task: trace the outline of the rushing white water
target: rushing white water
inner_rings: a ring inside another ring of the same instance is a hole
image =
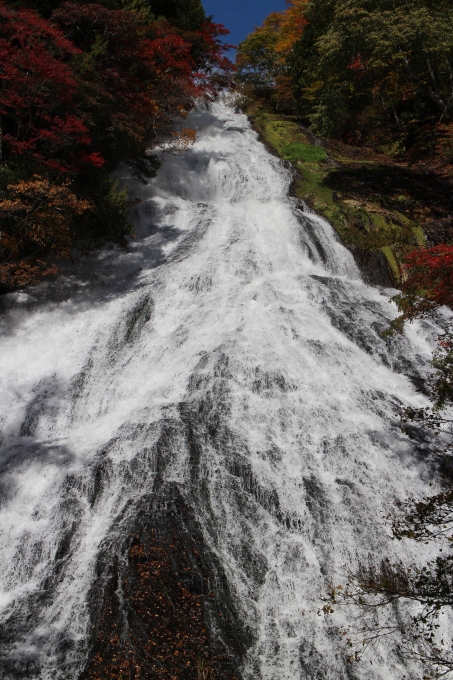
[[[405,337],[385,342],[378,333],[395,313],[385,291],[365,285],[352,258],[323,219],[301,211],[287,195],[290,173],[260,145],[246,118],[221,101],[210,110],[192,113],[189,123],[199,130],[194,148],[168,159],[149,187],[132,182],[131,191],[143,200],[137,210],[138,239],[127,253],[107,252],[86,262],[86,277],[70,275],[28,294],[10,296],[3,316],[1,414],[0,604],[3,627],[0,678],[75,678],[85,659],[90,619],[88,592],[95,581],[98,555],[114,551],[142,499],[152,516],[154,495],[176,486],[195,514],[206,544],[222,565],[239,618],[248,632],[248,650],[243,659],[243,677],[250,680],[363,679],[401,680],[416,673],[383,646],[373,664],[347,666],[334,625],[316,614],[329,584],[345,581],[345,567],[395,552],[381,518],[394,498],[424,492],[428,474],[415,448],[396,425],[399,404],[424,405],[411,380],[430,358],[432,338],[428,329],[411,325]]]

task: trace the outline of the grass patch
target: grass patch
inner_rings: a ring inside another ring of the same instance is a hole
[[[312,163],[327,162],[327,155],[322,147],[299,142],[294,142],[287,145],[282,148],[282,155],[285,159],[293,162],[308,163]]]

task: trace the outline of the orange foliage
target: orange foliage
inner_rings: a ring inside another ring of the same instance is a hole
[[[304,13],[309,0],[287,0],[288,7],[285,11],[271,13],[264,21],[262,26],[255,29],[239,47],[237,57],[239,79],[259,89],[265,89],[270,88],[274,92],[273,96],[280,104],[292,106],[293,98],[293,82],[289,73],[288,60],[294,46],[300,38],[307,23]]]
[[[281,13],[282,17],[280,28],[280,33],[278,41],[275,48],[276,53],[280,55],[282,59],[285,59],[288,53],[301,36],[305,26],[308,24],[304,14],[308,0],[288,0],[288,8]]]
[[[288,54],[301,36],[304,28],[307,24],[304,13],[308,0],[287,0],[288,4],[288,8],[284,11],[271,13],[263,22],[263,26],[255,30],[255,34],[260,34],[273,46],[273,50],[281,66],[286,66],[286,61]]]
[[[54,265],[50,265],[40,260],[22,260],[0,265],[0,285],[10,290],[19,287],[38,282],[44,278],[58,273],[58,268]]]
[[[194,144],[196,140],[196,130],[191,128],[184,128],[178,132],[172,132],[171,134],[173,138],[170,145],[166,144],[165,151],[181,153]]]
[[[2,220],[9,228],[3,235],[0,245],[1,256],[0,279],[4,285],[23,285],[55,271],[54,267],[48,267],[45,263],[40,261],[28,265],[28,258],[51,248],[57,257],[68,257],[73,245],[73,236],[72,221],[75,216],[80,215],[92,207],[91,203],[80,199],[74,194],[68,181],[60,185],[51,184],[49,180],[35,176],[30,180],[8,186],[9,199],[0,200],[0,209]]]

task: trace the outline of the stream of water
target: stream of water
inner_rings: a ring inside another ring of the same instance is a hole
[[[184,124],[198,129],[197,143],[184,153],[168,157],[155,180],[148,185],[130,181],[130,193],[142,201],[135,209],[138,237],[127,253],[103,251],[57,281],[4,298],[1,321],[0,560],[0,678],[77,679],[88,655],[93,586],[103,578],[98,565],[107,562],[136,523],[138,512],[152,517],[178,494],[192,511],[207,549],[221,568],[238,625],[243,627],[244,652],[240,661],[243,680],[343,680],[347,678],[399,680],[416,674],[383,643],[374,662],[351,667],[345,660],[336,627],[345,622],[344,615],[332,623],[316,613],[330,584],[345,582],[345,568],[397,552],[382,520],[394,498],[426,492],[429,475],[421,445],[417,447],[397,428],[398,406],[426,404],[414,385],[430,360],[434,330],[414,323],[400,339],[383,340],[379,333],[397,313],[389,302],[392,291],[366,286],[350,252],[343,247],[329,224],[288,197],[290,173],[258,140],[246,119],[224,100],[194,112]]]

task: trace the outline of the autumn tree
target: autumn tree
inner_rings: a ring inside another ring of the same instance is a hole
[[[87,162],[97,165],[102,164],[102,159],[90,158],[87,153],[91,140],[86,126],[81,118],[74,113],[75,101],[78,85],[76,78],[66,62],[78,52],[77,48],[67,40],[61,30],[49,24],[32,12],[25,10],[14,12],[0,2],[0,104],[1,128],[0,165],[5,166],[14,156],[14,163],[36,166],[41,165],[64,172],[72,172],[80,163]]]
[[[390,336],[403,332],[405,324],[420,318],[430,318],[442,307],[453,309],[453,246],[447,244],[432,247],[421,248],[406,255],[403,267],[403,281],[400,292],[391,299],[396,304],[400,313],[383,335]],[[453,422],[449,416],[445,417],[442,412],[453,405],[453,326],[449,322],[444,331],[437,339],[438,349],[434,352],[432,365],[436,372],[427,380],[427,387],[432,405],[423,409],[407,408],[402,412],[402,423],[404,428],[408,423],[415,422],[439,432],[446,427],[449,433],[449,425]]]
[[[93,208],[92,204],[77,197],[72,190],[70,181],[66,180],[63,184],[53,184],[48,180],[37,176],[27,181],[22,181],[7,187],[9,197],[0,201],[0,210],[5,228],[1,244],[3,257],[0,263],[0,280],[4,283],[9,281],[18,285],[38,280],[45,274],[56,273],[55,267],[48,265],[36,256],[30,261],[23,257],[18,260],[17,253],[46,253],[51,249],[61,257],[68,257],[74,244],[74,218]]]
[[[284,68],[277,56],[277,48],[280,38],[283,20],[283,12],[274,12],[265,19],[262,27],[256,29],[240,44],[237,52],[238,80],[242,83],[251,85],[259,93],[266,93],[275,87],[276,79],[281,73]]]
[[[392,142],[396,153],[411,148],[436,146],[452,158],[453,74],[453,8],[449,0],[300,0],[290,2],[286,11],[272,14],[238,47],[238,80],[270,101],[276,108],[286,108],[302,116],[316,133],[322,136],[338,137],[357,143],[365,141],[378,145]]]
[[[201,23],[197,31],[181,31],[166,20],[154,21],[150,24],[144,23],[142,15],[124,10],[108,10],[101,6],[90,4],[81,6],[76,3],[67,3],[51,16],[83,54],[74,61],[84,98],[83,109],[90,112],[89,124],[98,146],[102,148],[111,168],[119,162],[128,161],[146,175],[152,176],[156,166],[155,159],[147,153],[146,149],[153,137],[157,140],[168,128],[175,116],[185,116],[193,108],[195,99],[210,88],[213,68],[221,72],[231,70],[231,63],[223,54],[224,47],[219,37],[229,32],[221,26],[208,22]]]
[[[286,11],[272,13],[265,20],[262,26],[255,29],[239,46],[237,53],[237,79],[241,84],[249,87],[255,95],[262,96],[273,99],[277,106],[284,107],[292,107],[292,80],[289,67],[289,55],[302,34],[307,22],[304,15],[308,0],[291,0]]]
[[[15,285],[26,280],[26,271],[36,271],[33,262],[51,248],[61,254],[67,250],[62,247],[62,228],[59,220],[32,220],[25,217],[24,198],[23,191],[40,196],[40,214],[43,215],[42,199],[46,192],[41,187],[49,188],[49,207],[52,202],[50,188],[63,183],[68,197],[73,195],[70,187],[78,174],[99,169],[105,163],[102,155],[91,147],[92,142],[86,123],[77,112],[78,81],[68,62],[80,52],[64,35],[60,29],[42,19],[35,13],[25,9],[15,12],[0,2],[0,178],[1,220],[0,263],[3,285]],[[79,206],[88,206],[81,198]],[[73,202],[74,214],[81,214],[75,207]],[[59,205],[59,214],[66,214]]]
[[[66,256],[73,247],[83,252],[107,242],[123,245],[132,231],[126,195],[118,192],[109,174],[119,163],[126,163],[143,182],[155,174],[159,162],[148,149],[168,134],[175,117],[185,117],[200,96],[210,95],[226,83],[233,67],[225,55],[223,37],[229,33],[224,27],[206,20],[198,2],[166,4],[166,15],[180,8],[185,19],[175,25],[159,14],[165,7],[155,6],[151,0],[102,0],[98,3],[19,0],[0,0],[0,199],[2,207],[0,262],[3,288],[23,284],[28,270],[32,281],[37,276],[36,260]],[[64,187],[68,207],[74,199],[72,215],[53,199],[57,187]],[[179,145],[182,149],[193,136],[193,131],[184,130]],[[53,10],[49,20],[30,9],[35,4],[46,17]],[[44,187],[48,187],[48,206],[42,205]],[[57,221],[55,211],[63,218]]]
[[[438,308],[444,305],[453,308],[453,245],[443,244],[438,246],[427,248],[421,248],[408,254],[405,259],[403,270],[404,279],[401,292],[393,298],[402,314],[392,324],[391,329],[396,332],[401,331],[405,323],[421,317],[431,316]]]

